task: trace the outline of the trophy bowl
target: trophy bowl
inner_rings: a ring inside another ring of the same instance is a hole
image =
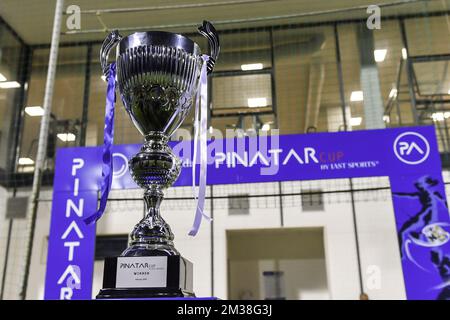
[[[119,43],[117,53],[117,80],[122,100],[129,115],[138,130],[146,137],[156,132],[161,133],[169,137],[181,124],[190,110],[198,82],[202,60],[200,56],[200,48],[195,42],[181,35],[165,32],[154,31],[152,32],[141,32],[132,34],[122,39]]]
[[[208,39],[210,51],[208,63],[203,61],[199,45],[183,35],[159,31],[139,32],[123,37],[116,31],[112,31],[104,41],[100,53],[100,60],[103,73],[107,79],[110,73],[108,58],[111,49],[116,47],[116,83],[124,106],[134,125],[144,137],[144,143],[140,151],[129,160],[129,169],[132,177],[138,186],[144,189],[144,200],[145,216],[134,228],[130,235],[128,248],[122,253],[121,257],[181,256],[173,244],[174,235],[160,213],[160,204],[163,198],[163,190],[171,186],[179,176],[181,164],[168,145],[169,138],[182,123],[190,111],[197,93],[202,64],[207,63],[207,74],[211,73],[219,52],[219,41],[217,33],[211,23],[205,21],[197,30]]]

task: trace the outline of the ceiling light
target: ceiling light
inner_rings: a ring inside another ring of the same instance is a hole
[[[64,142],[71,142],[76,140],[76,135],[72,133],[59,133],[58,135],[57,133],[57,138]]]
[[[17,88],[21,87],[20,83],[19,83],[16,81],[6,81],[4,82],[0,82],[0,88],[2,89]]]
[[[4,75],[0,73],[0,81],[2,82],[7,80],[7,79]]]
[[[434,121],[443,121],[444,119],[444,114],[441,112],[435,112],[437,113],[432,113],[431,117],[433,120]]]
[[[270,129],[270,124],[269,123],[265,123],[262,127],[261,130],[264,131],[269,131]]]
[[[363,101],[363,91],[353,91],[352,93],[351,91],[350,101],[356,102],[357,101]]]
[[[265,98],[248,98],[248,107],[252,108],[255,107],[266,107],[267,105],[267,99]]]
[[[255,63],[253,64],[245,64],[241,65],[241,70],[244,71],[259,70],[263,69],[263,64],[261,63]]]
[[[31,158],[25,157],[21,158],[19,158],[18,163],[20,165],[33,165],[34,163],[34,162]]]
[[[448,118],[450,118],[450,112],[434,112],[436,113],[432,113],[431,117],[433,120],[434,121],[443,121]]]
[[[390,123],[390,116],[388,115],[384,115],[383,117],[383,121],[387,122],[385,123]]]
[[[362,121],[362,117],[352,117],[350,120],[350,125],[353,126],[357,126],[361,125]]]
[[[408,56],[406,48],[402,48],[402,49],[401,51],[403,60],[406,60]]]
[[[376,49],[378,50],[374,50],[374,57],[376,62],[383,62],[385,59],[387,53],[387,49]]]
[[[30,116],[42,116],[44,113],[44,109],[40,106],[30,106],[25,108],[25,112]]]
[[[106,76],[104,75],[101,76],[102,81],[106,82]]]
[[[396,88],[392,88],[389,94],[389,98],[393,98],[397,96],[397,92],[398,92]]]

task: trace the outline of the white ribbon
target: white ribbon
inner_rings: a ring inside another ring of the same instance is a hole
[[[208,92],[207,71],[207,63],[210,57],[206,55],[202,55],[203,62],[202,66],[197,94],[195,109],[194,130],[194,145],[192,165],[192,182],[194,198],[197,202],[196,211],[193,225],[189,233],[190,236],[194,236],[197,234],[203,217],[210,222],[212,220],[208,215],[204,213],[204,209],[206,190],[207,160],[207,96]],[[197,146],[198,142],[200,142],[199,150],[200,152],[200,171],[198,191],[197,194],[196,178]]]

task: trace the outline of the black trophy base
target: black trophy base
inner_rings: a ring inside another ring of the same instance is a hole
[[[96,299],[132,299],[169,298],[195,297],[194,293],[185,291],[180,288],[169,288],[162,287],[158,288],[125,288],[105,289],[101,289],[99,293],[96,297]]]
[[[117,257],[105,259],[103,287],[95,299],[137,299],[168,298],[195,297],[192,288],[193,272],[192,263],[180,256],[154,256],[150,257]]]

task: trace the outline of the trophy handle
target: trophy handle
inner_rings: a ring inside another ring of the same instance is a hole
[[[208,40],[210,48],[210,58],[207,64],[207,73],[209,74],[213,71],[215,63],[219,55],[220,50],[220,46],[219,37],[217,32],[213,25],[208,21],[204,20],[202,26],[198,27],[198,30],[200,34],[204,36]]]
[[[103,75],[108,79],[109,71],[108,57],[111,50],[122,38],[123,37],[119,34],[118,30],[113,30],[105,39],[102,44],[100,51],[100,61]]]

